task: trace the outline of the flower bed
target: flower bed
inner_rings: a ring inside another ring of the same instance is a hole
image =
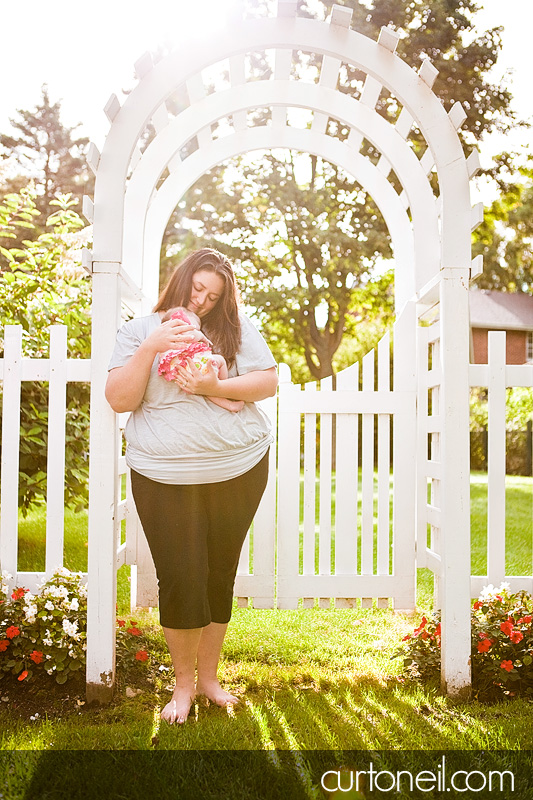
[[[64,684],[71,678],[83,674],[86,662],[87,588],[80,573],[72,573],[63,568],[57,570],[51,578],[44,582],[36,595],[21,587],[9,588],[12,577],[4,572],[1,581],[2,598],[0,602],[0,679],[9,675],[14,676],[19,682],[29,682],[40,674],[52,677],[59,684]],[[145,664],[150,659],[143,644],[143,633],[135,621],[117,620],[117,661],[122,664]]]
[[[491,585],[484,588],[478,600],[474,602],[471,615],[472,647],[472,685],[475,693],[482,696],[514,695],[521,694],[530,697],[533,693],[533,596],[524,590],[511,595],[509,584],[502,583],[498,590]],[[404,656],[404,674],[413,679],[423,681],[431,680],[439,675],[441,638],[440,613],[436,612],[430,618],[424,616],[413,632],[404,637],[402,647],[395,655]]]

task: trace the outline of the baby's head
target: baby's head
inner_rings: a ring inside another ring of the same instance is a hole
[[[186,324],[190,324],[199,331],[201,327],[201,322],[199,317],[195,313],[188,310],[184,307],[178,306],[167,310],[162,318],[162,323],[170,319],[181,319]]]

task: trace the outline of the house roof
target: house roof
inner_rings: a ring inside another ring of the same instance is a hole
[[[533,295],[486,290],[470,290],[469,295],[470,323],[472,328],[500,329],[511,330],[533,330]]]

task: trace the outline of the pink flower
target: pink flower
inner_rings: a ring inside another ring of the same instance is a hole
[[[512,670],[514,666],[512,661],[510,660],[505,660],[501,662],[500,667],[505,670],[509,672],[512,671]]]
[[[14,626],[10,626],[6,631],[6,635],[9,639],[13,639],[14,638],[20,634],[20,630],[18,627]]]
[[[139,661],[144,662],[148,660],[148,653],[144,650],[138,650],[135,655],[135,659]]]

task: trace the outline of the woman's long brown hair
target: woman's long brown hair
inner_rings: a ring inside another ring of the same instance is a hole
[[[188,306],[191,296],[193,275],[201,270],[213,272],[222,278],[224,285],[221,295],[213,309],[202,318],[202,329],[213,343],[214,351],[223,355],[229,367],[233,364],[241,342],[241,328],[238,313],[239,295],[232,266],[228,258],[216,250],[209,248],[204,248],[191,253],[177,266],[159,297],[158,301],[153,310],[154,312],[165,311],[177,306]]]

